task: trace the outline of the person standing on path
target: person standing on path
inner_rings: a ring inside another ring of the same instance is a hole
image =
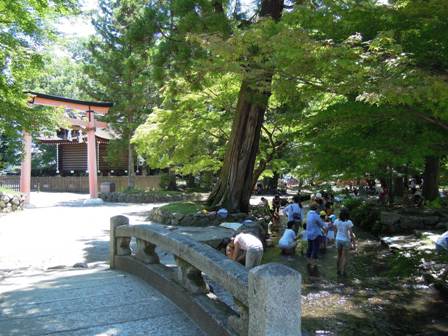
[[[258,265],[260,265],[263,254],[263,245],[261,241],[255,236],[249,233],[241,233],[234,237],[233,243],[234,247],[233,252],[230,257],[233,260],[237,260],[241,250],[245,251],[245,266],[248,270]]]
[[[322,229],[325,227],[325,223],[322,220],[317,212],[318,206],[316,203],[310,204],[310,210],[307,215],[306,226],[306,232],[308,243],[308,247],[306,255],[308,259],[308,263],[315,266],[315,262],[318,256],[320,241],[320,237],[322,233]]]
[[[304,211],[302,206],[300,202],[300,196],[296,194],[293,198],[293,203],[290,204],[283,209],[283,213],[287,215],[288,219],[288,222],[294,222],[294,226],[293,229],[296,235],[297,235],[299,230],[302,225],[302,220],[304,217]]]
[[[352,229],[353,227],[353,223],[349,218],[349,214],[348,209],[342,208],[340,212],[339,218],[335,221],[334,226],[336,233],[336,245],[338,254],[337,257],[337,274],[344,276],[346,275],[346,268],[348,256],[348,251],[355,239],[355,236]]]

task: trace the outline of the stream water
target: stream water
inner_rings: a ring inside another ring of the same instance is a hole
[[[262,262],[277,262],[285,264],[299,271],[302,275],[302,329],[311,335],[448,335],[448,300],[440,295],[437,290],[424,284],[423,279],[413,276],[394,275],[395,264],[391,266],[392,254],[372,237],[365,233],[357,231],[358,245],[357,251],[350,251],[348,274],[344,279],[336,276],[336,247],[328,246],[326,253],[320,255],[317,270],[309,269],[305,257],[300,254],[301,246],[297,247],[298,255],[291,257],[283,256],[277,247],[267,248]]]

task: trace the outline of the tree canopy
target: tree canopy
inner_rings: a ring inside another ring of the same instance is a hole
[[[208,201],[211,206],[225,206],[231,210],[247,210],[250,194],[257,179],[264,174],[271,175],[289,171],[310,176],[328,177],[338,175],[358,177],[368,173],[380,175],[392,172],[398,174],[406,169],[423,171],[432,157],[444,160],[448,128],[447,33],[448,6],[444,0],[392,0],[388,2],[372,0],[305,0],[301,1],[261,0],[242,5],[242,1],[194,0],[174,0],[166,2],[119,0],[101,0],[93,21],[97,33],[77,55],[89,80],[78,81],[70,90],[81,90],[94,99],[115,101],[108,119],[132,154],[132,144],[152,168],[171,168],[181,174],[213,173],[220,177]],[[61,1],[45,2],[52,10],[38,8],[27,14],[31,19],[22,18],[18,13],[18,28],[6,30],[12,37],[11,46],[17,45],[18,63],[13,63],[13,51],[4,52],[5,68],[1,89],[17,100],[4,100],[0,103],[15,102],[18,111],[25,106],[22,93],[24,73],[31,69],[37,69],[43,58],[27,51],[33,49],[29,41],[41,39],[41,18],[51,11],[61,13],[74,6],[63,7]],[[30,127],[32,118],[22,121],[20,116],[12,118],[19,127]],[[14,13],[26,2],[8,8]],[[56,88],[58,75],[50,79]],[[33,118],[49,116],[37,113]],[[58,73],[56,67],[49,72]]]
[[[53,31],[47,23],[50,18],[75,12],[77,0],[44,0],[40,1],[22,0],[16,1],[0,0],[0,62],[1,66],[0,83],[0,134],[3,139],[7,139],[6,149],[0,153],[0,162],[6,162],[4,155],[8,152],[16,153],[21,144],[19,140],[20,133],[24,130],[33,131],[47,125],[54,124],[56,117],[55,113],[37,109],[32,111],[27,105],[25,90],[29,89],[26,85],[30,79],[36,77],[43,66],[43,62],[41,49],[45,41],[53,36]]]

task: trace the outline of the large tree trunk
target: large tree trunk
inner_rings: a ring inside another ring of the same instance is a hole
[[[189,174],[185,176],[186,184],[187,188],[195,188],[196,186],[195,176],[191,174]]]
[[[235,118],[233,122],[231,135],[225,157],[219,180],[209,197],[208,204],[213,207],[224,207],[231,211],[240,211],[247,212],[249,209],[249,202],[252,191],[253,172],[256,157],[258,150],[261,127],[263,121],[269,95],[259,95],[254,89],[249,86],[248,82],[243,81],[240,91]],[[254,99],[257,95],[259,99]]]
[[[173,191],[177,190],[177,186],[176,175],[174,169],[170,168],[168,168],[168,183],[167,190]]]
[[[131,143],[129,141],[128,148],[128,188],[133,188],[135,185],[135,179],[134,162],[133,147]]]
[[[406,180],[401,176],[395,176],[393,179],[393,195],[397,197],[403,198],[403,197],[405,190],[405,182]]]
[[[429,156],[425,158],[424,182],[423,187],[423,197],[427,200],[431,201],[435,199],[439,196],[439,189],[438,191],[439,186],[440,166],[440,158],[433,156]]]
[[[252,192],[254,165],[259,146],[261,128],[270,95],[270,88],[261,93],[256,87],[269,87],[272,80],[272,74],[267,73],[255,80],[244,79],[241,84],[236,111],[232,126],[232,130],[219,180],[209,197],[208,204],[212,207],[226,207],[230,212],[240,211],[247,212],[249,209],[249,203]],[[283,7],[283,0],[262,0],[260,14],[261,17],[270,17],[276,20],[280,19]]]
[[[278,193],[278,183],[280,175],[278,171],[274,171],[273,176],[269,181],[269,192],[276,194]]]

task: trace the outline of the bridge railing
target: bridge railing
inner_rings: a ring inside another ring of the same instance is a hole
[[[110,237],[110,267],[127,271],[141,277],[171,299],[209,334],[218,335],[246,335],[253,336],[282,335],[301,336],[301,278],[300,273],[284,265],[272,263],[256,267],[249,271],[239,264],[231,260],[214,248],[183,235],[171,231],[167,228],[145,224],[130,226],[128,218],[124,216],[111,217]],[[240,312],[236,313],[210,295],[208,286],[202,274],[230,292]],[[173,254],[177,267],[168,267],[162,264],[156,251],[156,247]],[[133,237],[136,243],[133,251],[130,246]]]

